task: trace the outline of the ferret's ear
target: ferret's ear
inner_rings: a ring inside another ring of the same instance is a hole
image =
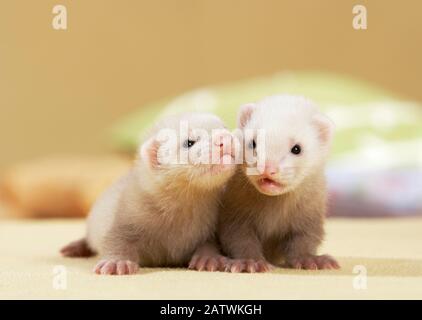
[[[155,138],[156,137],[153,137],[144,142],[140,149],[140,156],[142,160],[150,166],[150,168],[154,168],[158,166],[159,165],[158,156],[158,150],[160,146],[159,140],[158,142]]]
[[[335,126],[334,122],[329,118],[325,115],[321,113],[318,113],[313,116],[312,121],[315,126],[317,130],[320,141],[324,144],[329,144],[331,141],[334,134]]]
[[[238,127],[242,129],[243,128],[244,128],[247,123],[250,119],[254,110],[255,110],[256,106],[254,103],[249,103],[241,106],[240,109],[238,119]]]

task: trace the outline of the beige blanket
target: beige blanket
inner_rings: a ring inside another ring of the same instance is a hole
[[[297,271],[282,269],[266,274],[239,274],[198,272],[179,269],[141,269],[137,276],[95,276],[91,271],[96,259],[76,259],[62,258],[58,253],[59,248],[64,244],[83,235],[84,225],[82,220],[41,220],[36,221],[20,220],[0,220],[0,298],[5,299],[21,298],[26,299],[84,299],[88,298],[99,299],[105,298],[116,299],[296,299],[300,298],[309,299],[422,299],[422,219],[410,218],[395,219],[330,219],[327,224],[327,240],[321,251],[336,255],[343,268],[338,271]]]

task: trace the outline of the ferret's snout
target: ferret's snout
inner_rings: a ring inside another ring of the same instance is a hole
[[[265,162],[265,166],[263,171],[263,175],[269,176],[273,176],[279,173],[279,167],[276,165],[272,163],[267,162],[266,164]]]
[[[215,146],[219,148],[221,158],[224,155],[228,154],[232,154],[233,142],[233,137],[231,133],[229,132],[219,132],[219,133],[213,136],[213,141]]]

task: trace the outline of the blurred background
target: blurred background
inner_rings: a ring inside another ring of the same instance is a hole
[[[0,0],[0,7],[0,169],[6,170],[16,163],[53,154],[106,154],[115,148],[110,139],[110,128],[123,116],[155,100],[179,94],[194,88],[249,78],[287,70],[293,71],[314,70],[347,75],[373,83],[406,100],[422,101],[422,2],[418,0],[341,0],[200,0],[156,1],[133,0],[40,0],[36,1],[14,0]],[[355,30],[352,26],[352,7],[357,4],[365,5],[368,12],[368,30]],[[53,7],[58,4],[67,7],[68,30],[52,29]],[[31,188],[25,199],[34,197],[35,188]],[[80,167],[61,171],[80,172]],[[89,166],[98,168],[94,160]],[[49,168],[54,167],[47,162],[43,166]]]

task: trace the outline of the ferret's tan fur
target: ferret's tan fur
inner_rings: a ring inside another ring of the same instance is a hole
[[[270,270],[273,265],[283,264],[289,267],[309,269],[338,268],[338,263],[328,255],[317,256],[317,250],[324,237],[324,223],[327,200],[327,194],[324,175],[324,163],[327,146],[331,129],[329,124],[308,101],[300,97],[282,96],[274,96],[257,103],[245,106],[240,110],[239,125],[242,130],[249,128],[266,130],[266,157],[274,163],[281,163],[281,172],[291,172],[284,176],[280,174],[275,176],[275,180],[282,182],[286,187],[277,194],[267,195],[260,191],[257,182],[260,176],[249,176],[245,175],[246,165],[239,166],[237,172],[231,179],[223,196],[220,210],[218,232],[223,251],[233,259],[226,268],[233,272],[261,272]],[[301,140],[304,144],[305,159],[291,157],[289,142]],[[317,140],[320,133],[323,141]],[[258,148],[256,152],[264,152]]]
[[[316,174],[307,178],[303,181],[304,185],[293,192],[274,197],[259,193],[248,180],[240,169],[230,181],[222,200],[222,206],[220,210],[219,235],[224,252],[232,258],[245,260],[244,266],[234,265],[232,271],[246,271],[237,269],[248,267],[247,260],[253,260],[258,263],[267,261],[275,265],[283,263],[283,258],[292,263],[297,259],[304,258],[316,254],[317,250],[323,239],[324,233],[323,225],[326,207],[326,195],[324,178],[322,174]],[[263,263],[261,271],[266,271]]]
[[[234,172],[235,167],[217,164],[200,164],[170,165],[166,167],[157,166],[156,135],[160,128],[173,129],[177,131],[181,120],[188,120],[190,132],[198,128],[205,129],[211,135],[212,129],[225,129],[222,123],[217,117],[207,114],[185,114],[185,115],[164,120],[155,128],[141,149],[139,158],[131,171],[110,187],[95,204],[88,219],[87,238],[88,247],[99,253],[102,259],[95,268],[95,273],[108,274],[128,274],[136,272],[138,265],[145,267],[180,267],[187,266],[194,255],[195,261],[190,264],[190,268],[212,270],[218,269],[217,261],[206,261],[211,258],[216,259],[221,258],[212,244],[216,227],[219,198],[224,185]],[[195,148],[199,145],[207,142],[204,138],[196,143]],[[210,168],[222,169],[216,173],[209,173]],[[197,259],[204,255],[208,256],[204,259]],[[178,144],[178,149],[183,147]]]

